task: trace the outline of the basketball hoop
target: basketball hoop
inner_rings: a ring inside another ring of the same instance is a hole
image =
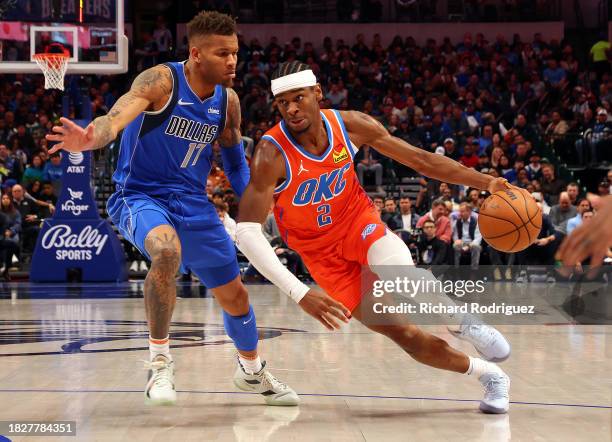
[[[64,78],[67,68],[69,58],[69,54],[65,53],[40,53],[34,55],[33,58],[41,69],[45,77],[45,89],[58,89],[62,91],[64,90]]]

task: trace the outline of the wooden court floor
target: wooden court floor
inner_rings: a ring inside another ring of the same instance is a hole
[[[418,365],[383,336],[375,335],[354,321],[337,333],[327,331],[271,286],[249,287],[261,335],[260,350],[274,374],[301,394],[302,402],[299,408],[266,407],[260,397],[236,391],[231,382],[235,362],[233,346],[223,332],[219,307],[197,287],[180,288],[171,335],[179,401],[175,407],[153,408],[143,405],[143,391],[147,376],[141,361],[148,357],[141,283],[118,287],[98,285],[80,287],[5,285],[0,298],[0,421],[29,420],[76,421],[77,437],[58,438],[22,437],[11,440],[122,441],[480,441],[612,441],[612,325],[500,326],[513,346],[512,357],[501,365],[512,378],[511,407],[508,416],[485,415],[477,411],[482,389],[475,379]],[[474,356],[472,347],[455,339],[441,326],[427,326],[428,330],[448,340],[451,344]]]

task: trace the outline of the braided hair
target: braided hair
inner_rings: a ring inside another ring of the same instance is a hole
[[[292,74],[303,71],[309,70],[311,69],[309,65],[299,61],[293,61],[289,62],[285,62],[281,63],[273,73],[271,79],[273,80]]]

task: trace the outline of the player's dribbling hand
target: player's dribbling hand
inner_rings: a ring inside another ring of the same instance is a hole
[[[49,141],[54,141],[58,143],[49,150],[49,155],[63,149],[72,152],[80,152],[93,149],[94,143],[94,126],[92,122],[84,129],[67,118],[60,118],[61,126],[53,126],[52,130],[54,134],[47,134],[45,138]]]
[[[329,330],[339,329],[340,326],[337,320],[348,323],[351,316],[350,311],[341,303],[335,300],[325,293],[315,289],[310,289],[300,301],[299,304],[303,310],[323,324]]]
[[[505,178],[498,177],[491,180],[489,183],[487,190],[489,192],[492,194],[496,192],[506,190],[511,188],[515,186],[511,186]]]

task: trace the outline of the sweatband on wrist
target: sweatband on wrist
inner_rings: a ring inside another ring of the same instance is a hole
[[[236,232],[236,245],[238,248],[261,274],[275,285],[297,303],[304,297],[310,288],[304,284],[281,263],[273,249],[263,234],[261,224],[252,222],[238,222]]]
[[[224,171],[234,191],[240,196],[241,196],[248,184],[250,177],[250,171],[246,161],[243,145],[241,140],[239,143],[233,146],[221,148],[221,153]]]

